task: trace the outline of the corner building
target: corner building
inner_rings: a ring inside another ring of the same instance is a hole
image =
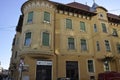
[[[18,24],[16,28],[16,33],[15,37],[13,41],[12,54],[10,66],[11,76],[12,77],[16,80],[57,80],[58,78],[65,77],[69,78],[72,80],[97,80],[98,74],[102,72],[113,71],[120,72],[120,17],[117,15],[109,13],[105,8],[94,3],[92,7],[77,2],[73,2],[66,4],[64,4],[47,0],[29,0],[23,4],[21,8],[22,14],[19,19]]]

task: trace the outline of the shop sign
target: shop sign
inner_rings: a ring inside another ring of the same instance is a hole
[[[37,61],[37,65],[47,65],[51,66],[52,65],[52,61]]]

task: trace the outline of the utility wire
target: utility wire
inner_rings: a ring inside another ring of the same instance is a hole
[[[110,11],[119,11],[120,9],[114,9],[112,10],[107,10]]]

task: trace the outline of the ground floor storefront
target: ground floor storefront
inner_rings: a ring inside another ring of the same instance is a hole
[[[22,67],[23,70],[20,72],[21,71],[17,71],[18,73],[18,77],[17,75],[18,80],[57,80],[59,78],[70,78],[70,80],[97,80],[98,74],[105,71],[105,69],[108,69],[112,71],[116,71],[116,66],[114,62],[114,61],[109,63],[109,69],[107,65],[105,68],[104,62],[101,61],[96,59],[95,57],[89,56],[70,55],[39,55],[35,56],[31,55],[27,56],[29,55],[24,55],[22,58],[24,62],[24,65],[27,65],[27,67]]]

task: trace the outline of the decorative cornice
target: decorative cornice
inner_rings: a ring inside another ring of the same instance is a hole
[[[44,1],[37,0],[33,1],[28,1],[23,4],[21,8],[22,13],[27,11],[31,9],[41,8],[45,8],[54,9],[54,5],[50,2],[48,1]]]

